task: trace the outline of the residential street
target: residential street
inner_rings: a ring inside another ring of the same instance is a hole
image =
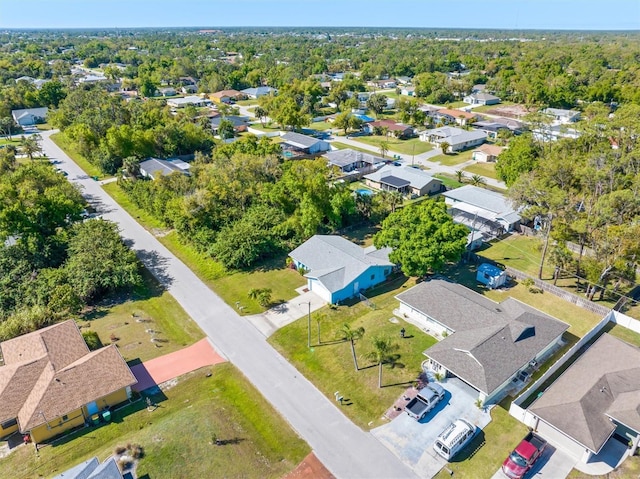
[[[84,195],[104,217],[119,224],[122,236],[129,241],[141,260],[199,325],[208,336],[218,352],[229,359],[255,386],[309,444],[317,456],[336,477],[348,479],[359,478],[409,478],[417,476],[369,433],[352,424],[340,411],[339,406],[325,397],[303,376],[266,342],[265,337],[248,321],[227,305],[190,270],[127,213],[101,188],[100,184],[89,177],[61,150],[48,138],[53,131],[43,132],[42,148],[48,157],[59,162],[56,166],[67,172],[69,180],[82,186]]]

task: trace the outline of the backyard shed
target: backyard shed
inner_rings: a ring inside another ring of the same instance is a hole
[[[486,285],[488,288],[493,289],[498,288],[507,282],[507,272],[495,266],[488,263],[483,263],[478,267],[476,279],[481,283]]]

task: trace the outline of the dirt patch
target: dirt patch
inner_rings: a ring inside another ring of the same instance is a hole
[[[520,105],[507,105],[503,106],[499,106],[485,112],[488,114],[500,116],[511,118],[519,119],[531,112],[536,110],[528,109],[524,106]]]
[[[129,324],[127,323],[114,323],[110,325],[109,325],[107,329],[110,330],[116,329],[125,326]]]
[[[285,479],[335,479],[335,476],[332,475],[312,452],[291,472],[282,478]]]

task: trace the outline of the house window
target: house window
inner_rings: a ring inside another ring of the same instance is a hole
[[[9,420],[1,424],[0,423],[0,427],[3,429],[6,429],[14,426],[17,425],[17,418],[16,418]]]
[[[62,421],[65,422],[68,420],[68,415],[63,415],[62,417]]]
[[[374,280],[375,278],[375,274],[372,274],[371,276],[371,280]]]

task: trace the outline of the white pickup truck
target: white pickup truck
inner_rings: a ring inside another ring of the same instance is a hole
[[[438,384],[433,383],[428,385],[419,391],[418,395],[408,403],[405,409],[408,415],[418,421],[420,421],[428,412],[432,410],[438,402],[444,398],[445,390]]]

